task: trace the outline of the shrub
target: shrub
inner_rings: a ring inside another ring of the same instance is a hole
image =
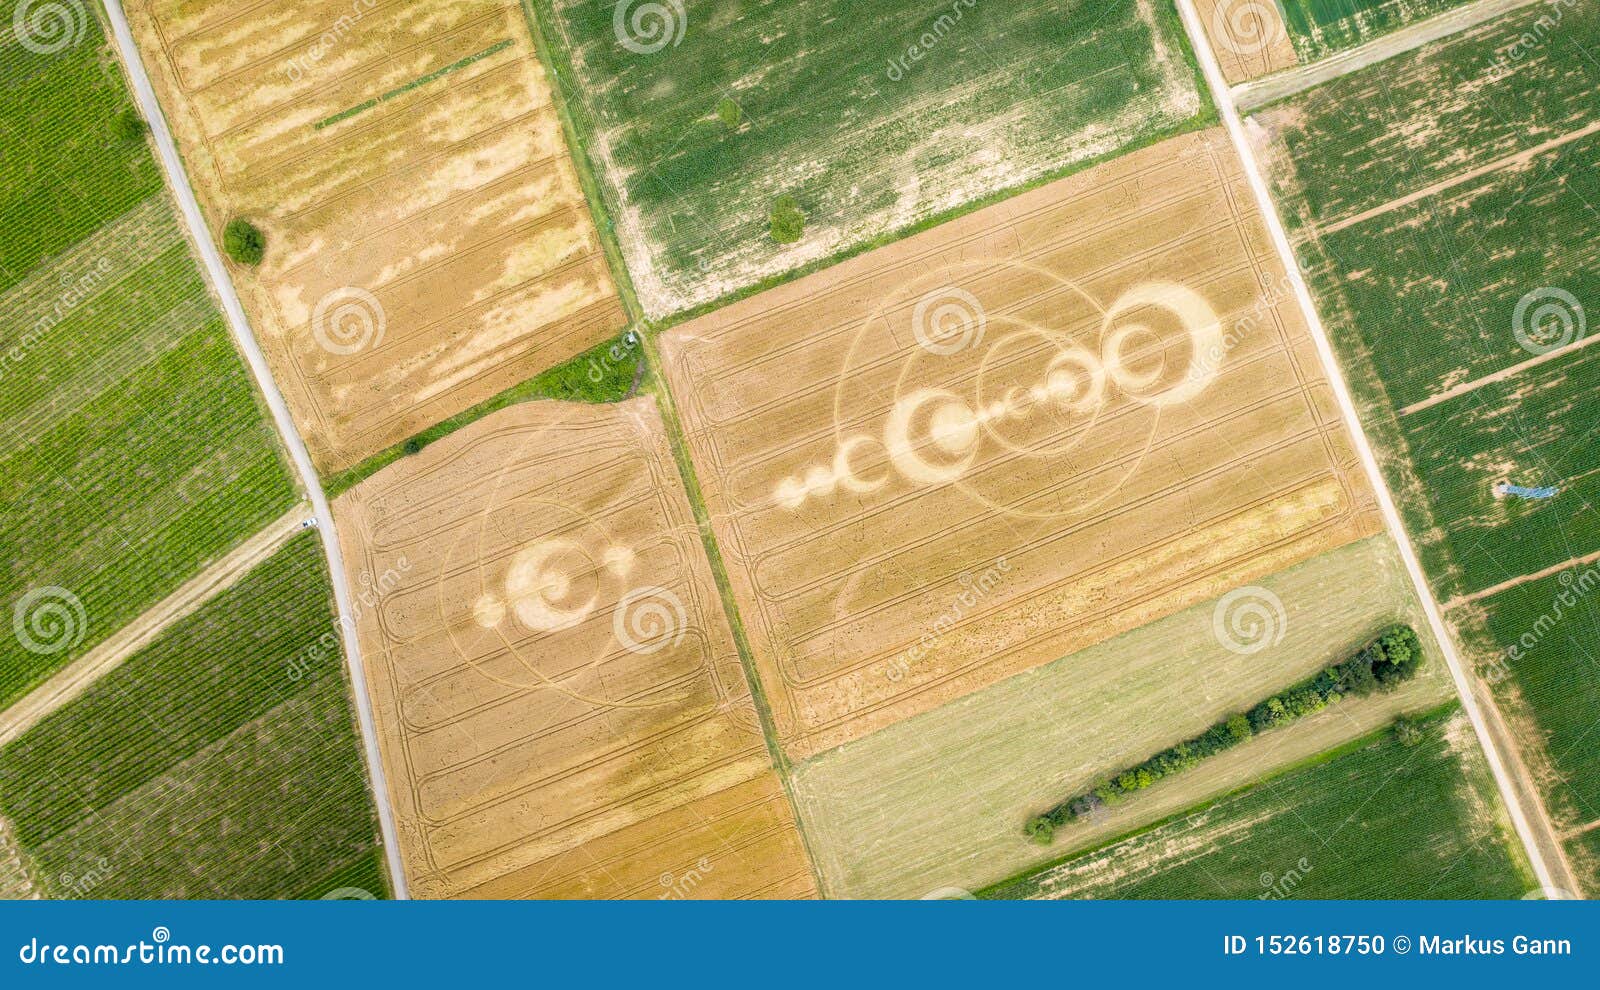
[[[798,241],[803,236],[806,218],[794,197],[785,195],[778,198],[772,209],[770,220],[771,235],[778,244],[789,244]]]
[[[1394,723],[1393,730],[1396,740],[1405,746],[1410,747],[1418,744],[1424,739],[1424,733],[1417,720],[1409,717],[1402,717]]]
[[[413,437],[406,440],[403,445],[404,453],[409,456],[420,453],[424,446],[420,438]]]
[[[1214,725],[1200,735],[1157,753],[1142,764],[1119,771],[1086,793],[1080,794],[1029,820],[1024,830],[1031,840],[1047,845],[1054,837],[1054,829],[1121,799],[1124,795],[1148,788],[1160,779],[1184,771],[1204,759],[1246,741],[1255,734],[1276,728],[1322,709],[1351,694],[1364,695],[1379,689],[1391,690],[1415,675],[1424,657],[1416,631],[1405,626],[1390,628],[1347,660],[1323,670],[1309,680],[1262,701],[1246,713],[1238,713]],[[1394,725],[1397,739],[1409,746],[1423,738],[1419,726],[1404,718]]]
[[[742,112],[738,104],[730,98],[724,98],[719,103],[716,110],[717,117],[726,128],[730,131],[736,130],[741,124],[743,119]]]
[[[259,264],[264,256],[266,243],[265,238],[261,231],[248,221],[241,218],[235,218],[226,225],[224,232],[223,247],[229,257],[237,263],[252,266]]]
[[[130,143],[142,141],[148,128],[146,123],[136,110],[130,108],[122,111],[115,120],[114,131],[116,138],[123,143]]]

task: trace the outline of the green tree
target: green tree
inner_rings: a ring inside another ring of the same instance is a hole
[[[772,208],[770,220],[771,235],[778,244],[788,244],[796,242],[802,237],[806,220],[806,216],[793,196],[784,195],[779,197]]]
[[[114,133],[118,140],[124,143],[130,143],[142,141],[148,128],[146,123],[136,110],[129,108],[124,110],[116,117],[114,125]]]
[[[239,264],[253,266],[259,264],[264,257],[266,242],[264,234],[250,222],[241,218],[235,218],[227,224],[224,231],[223,246],[229,257]]]
[[[1024,829],[1025,835],[1033,842],[1040,845],[1049,845],[1053,840],[1055,827],[1047,816],[1036,816],[1027,822]]]
[[[1226,727],[1231,738],[1236,742],[1243,742],[1251,737],[1252,731],[1248,717],[1241,713],[1235,715],[1228,719]]]
[[[1396,740],[1406,747],[1415,746],[1422,742],[1424,734],[1417,720],[1410,717],[1403,716],[1394,723],[1393,729]]]
[[[723,98],[719,103],[716,109],[717,117],[729,131],[737,130],[743,120],[742,110],[737,103],[730,98]]]

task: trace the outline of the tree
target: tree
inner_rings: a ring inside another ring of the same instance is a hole
[[[1047,816],[1036,816],[1026,823],[1024,831],[1026,836],[1035,843],[1041,845],[1048,845],[1053,841],[1054,833],[1054,826]]]
[[[124,143],[130,143],[142,141],[147,130],[147,125],[143,118],[132,108],[123,110],[117,117],[114,126],[114,132],[118,140]]]
[[[1226,725],[1229,735],[1234,742],[1242,742],[1251,737],[1252,731],[1248,717],[1243,714],[1237,714],[1228,719]]]
[[[1393,729],[1396,740],[1403,745],[1408,747],[1415,746],[1422,742],[1424,735],[1421,727],[1417,720],[1410,717],[1403,716],[1394,723]]]
[[[730,98],[724,98],[719,103],[716,109],[717,116],[723,125],[730,131],[737,130],[743,119],[742,111],[738,104]]]
[[[770,219],[771,235],[778,244],[789,244],[800,240],[804,231],[806,216],[793,196],[785,195],[779,197],[773,206]]]
[[[241,218],[235,218],[226,225],[224,232],[224,250],[236,263],[252,266],[259,264],[264,256],[266,243],[264,234],[250,222]]]
[[[424,446],[423,442],[418,437],[413,437],[406,440],[403,445],[403,450],[406,455],[414,455],[421,452]]]

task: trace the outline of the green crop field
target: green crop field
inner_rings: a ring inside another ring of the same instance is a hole
[[[130,102],[98,28],[90,17],[79,43],[53,56],[34,54],[7,33],[0,49],[0,136],[6,167],[0,171],[0,503],[0,631],[0,708],[82,654],[293,505],[297,496],[250,379],[202,279],[142,137],[119,134],[118,121]],[[0,18],[9,33],[13,3],[4,3]]]
[[[1489,676],[1508,716],[1519,723],[1519,734],[1541,738],[1549,772],[1534,774],[1542,783],[1547,806],[1563,830],[1579,829],[1600,821],[1600,764],[1593,755],[1600,702],[1600,570],[1576,569],[1510,588],[1480,602],[1495,660],[1479,669]],[[1597,833],[1591,832],[1568,839],[1568,854],[1581,879],[1600,886],[1600,848],[1593,845]]]
[[[1430,16],[1466,4],[1472,0],[1277,0],[1301,64],[1308,63],[1356,46]]]
[[[1159,826],[985,891],[981,896],[997,898],[1111,898],[1144,899],[1237,898],[1406,899],[1519,898],[1536,886],[1501,806],[1495,785],[1464,716],[1452,713],[1430,717],[1420,743],[1407,747],[1386,732]]]
[[[1600,521],[1589,507],[1600,483],[1600,466],[1590,455],[1600,352],[1579,345],[1600,302],[1600,184],[1593,163],[1600,147],[1600,64],[1586,54],[1600,42],[1600,8],[1569,10],[1554,29],[1530,33],[1530,10],[1518,11],[1417,51],[1347,75],[1252,118],[1316,295],[1437,590],[1446,600],[1556,565],[1600,547]],[[1532,503],[1496,496],[1501,481],[1528,487],[1558,486],[1558,498]]]
[[[39,883],[53,896],[219,898],[317,897],[339,887],[371,885],[383,879],[376,849],[376,823],[334,624],[332,597],[317,535],[306,533],[89,688],[84,695],[51,715],[0,752],[0,806]],[[92,871],[96,879],[91,891],[69,877],[81,880]]]
[[[1001,5],[961,0],[717,0],[686,4],[595,3],[590,0],[530,0],[559,84],[593,165],[645,313],[653,318],[688,310],[896,236],[935,218],[1199,123],[1203,105],[1193,60],[1172,5],[1141,0],[1025,0]],[[806,218],[799,240],[781,244],[771,229],[774,210],[787,196]]]

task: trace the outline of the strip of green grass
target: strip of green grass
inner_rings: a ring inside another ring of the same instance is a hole
[[[528,401],[544,399],[573,402],[606,403],[622,401],[632,393],[641,368],[638,342],[625,333],[616,339],[597,346],[425,431],[370,458],[360,464],[325,478],[322,484],[329,499],[336,497],[395,461],[416,453],[465,426],[506,407]]]
[[[511,39],[505,39],[486,49],[431,72],[401,86],[312,124],[314,129],[320,130],[356,116],[385,102],[412,91],[506,49],[515,44]]]
[[[369,882],[371,870],[360,865],[376,850],[376,825],[336,632],[331,590],[316,533],[297,537],[235,585],[204,605],[0,752],[0,808],[15,826],[15,836],[47,888],[59,897],[76,894],[56,880],[106,862],[108,876],[86,893],[96,897],[276,898],[317,892],[347,869]]]
[[[1471,741],[1470,730],[1453,705],[1424,719],[1422,742],[1406,747],[1387,730],[1331,752],[1258,785],[1112,843],[988,889],[981,896],[998,899],[1061,898],[1187,899],[1192,898],[1515,898],[1534,887],[1527,867],[1504,822],[1492,776]],[[1464,734],[1469,744],[1464,748],[1453,741]]]

